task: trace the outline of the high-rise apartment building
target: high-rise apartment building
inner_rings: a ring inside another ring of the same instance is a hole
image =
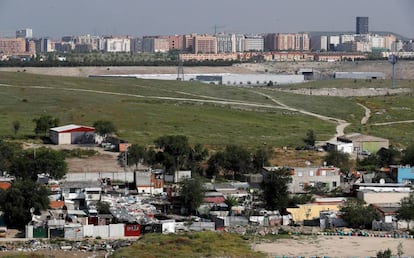
[[[264,49],[264,40],[263,36],[257,35],[247,35],[245,38],[245,51],[263,51]]]
[[[82,35],[74,37],[74,43],[77,45],[84,45],[84,46],[88,45],[91,50],[97,50],[99,45],[99,40],[100,42],[101,37],[87,34],[86,35]]]
[[[295,34],[293,34],[287,33],[289,34],[282,33],[278,33],[277,38],[277,50],[285,51],[288,50],[294,50],[295,48]]]
[[[265,51],[272,51],[277,50],[277,34],[275,33],[269,33],[265,35],[264,42],[264,47]]]
[[[131,50],[130,44],[131,42],[130,38],[106,38],[105,41],[105,46],[104,51],[107,52],[130,52]]]
[[[131,52],[136,53],[144,52],[143,51],[142,42],[142,38],[135,38],[131,39]]]
[[[23,38],[0,38],[0,53],[2,53],[6,55],[15,55],[22,54],[26,52],[26,40]]]
[[[356,17],[356,34],[368,34],[369,32],[369,18],[367,17]]]
[[[236,52],[244,52],[245,50],[245,35],[243,34],[236,34],[235,37],[235,46]]]
[[[28,28],[24,29],[18,30],[16,32],[16,38],[22,38],[29,39],[33,38],[33,33],[32,29]]]
[[[35,41],[36,45],[36,52],[39,53],[46,53],[55,51],[54,42],[49,38],[41,38]]]
[[[171,35],[173,36],[168,36],[169,48],[169,50],[184,50],[184,37],[181,35]]]
[[[235,34],[227,34],[221,33],[216,35],[217,41],[217,52],[220,53],[232,53],[236,52],[236,38]]]
[[[192,52],[193,52],[194,46],[193,47],[194,41],[194,37],[197,35],[193,34],[191,35],[184,35],[183,43],[184,45],[183,47],[185,51]]]
[[[319,51],[326,51],[328,48],[328,36],[324,35],[320,36],[319,35],[317,36],[312,36],[311,41],[311,46],[312,50]]]
[[[299,34],[295,34],[295,46],[294,50],[301,51],[309,51],[310,47],[310,39],[308,34],[306,33],[297,33]]]
[[[152,53],[165,53],[169,51],[169,39],[167,38],[162,37],[158,36],[144,36],[142,40],[142,50],[143,52]]]
[[[206,54],[216,54],[217,52],[217,40],[215,36],[205,35],[198,35],[194,37],[193,42],[194,53],[197,54],[203,53]]]

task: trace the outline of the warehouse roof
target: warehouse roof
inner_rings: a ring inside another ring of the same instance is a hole
[[[54,131],[59,133],[74,132],[81,132],[79,131],[86,132],[91,132],[95,130],[93,127],[83,126],[72,124],[68,125],[58,127],[50,128],[51,131]]]

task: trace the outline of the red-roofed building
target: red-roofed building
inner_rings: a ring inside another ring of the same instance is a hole
[[[55,127],[50,129],[50,138],[53,143],[58,145],[63,144],[91,144],[95,143],[95,136],[94,131],[96,130],[92,127],[76,125],[72,124],[70,125]]]
[[[62,209],[65,204],[65,202],[63,201],[50,201],[49,203],[49,207],[52,209]]]
[[[0,189],[7,190],[9,187],[10,189],[11,183],[10,182],[0,182]]]

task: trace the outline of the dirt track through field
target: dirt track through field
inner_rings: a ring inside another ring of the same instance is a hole
[[[146,96],[135,94],[122,93],[105,91],[84,89],[68,88],[60,88],[41,86],[20,86],[4,84],[0,84],[0,87],[32,88],[33,89],[48,89],[68,91],[83,92],[99,94],[133,97],[138,98],[153,99],[175,101],[181,101],[203,103],[208,103],[224,105],[233,105],[245,107],[259,108],[282,109],[291,111],[315,117],[319,119],[337,124],[335,135],[330,139],[335,141],[336,137],[344,135],[345,128],[350,125],[350,123],[342,119],[326,116],[308,111],[291,107],[275,99],[269,95],[262,92],[251,90],[252,93],[261,95],[271,100],[276,105],[256,103],[208,96],[188,93],[179,91],[174,91],[177,93],[195,97],[193,98],[165,97],[161,96]],[[365,114],[361,121],[362,126],[367,123],[371,115],[370,109],[358,103],[365,111]],[[397,123],[412,123],[414,120],[409,120],[407,121],[398,121],[383,123],[376,123],[373,125],[387,125]]]

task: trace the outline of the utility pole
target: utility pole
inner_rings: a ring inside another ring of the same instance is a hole
[[[389,56],[388,60],[392,65],[392,89],[396,88],[395,87],[395,64],[396,64],[398,60],[397,59],[397,55],[395,54],[393,54]]]
[[[184,76],[183,61],[180,57],[179,60],[177,72],[177,80],[182,81],[184,81]]]
[[[125,187],[124,192],[125,190],[125,197],[128,193],[128,189],[129,187],[127,179],[127,175],[128,159],[128,147],[127,145],[125,151],[124,156],[125,154],[124,159],[124,163],[125,179]]]

